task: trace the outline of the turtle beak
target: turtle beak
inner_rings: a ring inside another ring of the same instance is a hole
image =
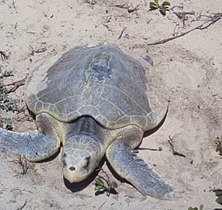
[[[80,161],[75,164],[69,159],[67,159],[67,156],[64,152],[62,161],[63,165],[63,176],[71,183],[75,183],[80,182],[86,179],[91,173],[89,169],[90,161],[90,157],[86,157],[84,160],[84,158]]]
[[[63,170],[63,174],[64,178],[68,180],[71,183],[76,183],[80,182],[84,180],[88,177],[88,174],[83,174],[78,171],[75,167],[71,166],[69,168],[65,168],[64,166]]]

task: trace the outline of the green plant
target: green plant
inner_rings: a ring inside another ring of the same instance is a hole
[[[0,78],[13,76],[12,71],[6,71],[2,72],[0,69]]]
[[[6,88],[0,80],[0,110],[11,111],[13,112],[18,111],[18,107],[17,106],[16,101],[8,97],[8,93]],[[0,68],[0,79],[3,79],[1,78],[12,76],[12,71],[2,71],[1,66]]]
[[[11,111],[13,112],[18,111],[18,107],[16,103],[16,100],[12,99],[8,96],[8,92],[6,88],[0,80],[0,111],[2,110],[7,111],[5,112]],[[12,128],[12,124],[10,119],[8,118],[0,118],[0,127],[1,127],[5,129],[11,130]],[[1,66],[0,69],[0,79],[2,79],[6,77],[12,76],[12,72],[10,71],[2,71]]]
[[[117,193],[116,189],[118,188],[118,184],[114,181],[110,181],[108,175],[102,170],[106,176],[106,178],[102,177],[103,176],[98,175],[95,180],[95,193],[96,195],[103,194],[105,191],[108,197],[111,194],[117,194]]]
[[[16,101],[8,97],[7,90],[0,81],[0,110],[4,110],[8,112],[8,111],[12,111],[13,112],[18,111],[18,107],[17,106]]]
[[[153,0],[155,1],[151,1],[149,5],[150,7],[150,11],[156,10],[158,9],[160,13],[164,16],[165,16],[167,11],[169,11],[170,2],[166,1],[164,1],[161,5],[158,0]]]
[[[222,136],[218,137],[216,137],[216,146],[217,144],[216,148],[216,152],[219,152],[219,156],[220,154],[222,157]]]
[[[12,124],[12,122],[10,118],[0,118],[0,127],[4,129],[11,130],[13,129]]]
[[[0,65],[0,79],[5,78],[3,77],[8,77],[13,76],[13,74],[11,70],[3,70],[5,71],[2,70],[3,66]],[[1,51],[0,50],[0,52],[1,52]]]
[[[192,208],[194,207],[189,207],[188,210],[203,210],[204,206],[202,205],[200,205],[199,209],[196,207]]]
[[[217,197],[216,202],[221,205],[222,205],[222,189],[221,189],[214,190],[215,193]]]

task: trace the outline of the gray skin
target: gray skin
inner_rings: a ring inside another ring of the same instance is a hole
[[[145,70],[136,60],[125,54],[115,44],[107,44],[90,47],[77,47],[72,49],[67,52],[49,68],[43,71],[41,67],[35,69],[27,81],[26,90],[26,103],[28,108],[35,116],[37,130],[24,133],[19,133],[0,129],[0,151],[16,154],[30,161],[38,161],[46,159],[56,153],[62,145],[62,160],[64,177],[72,183],[80,182],[88,177],[98,166],[103,156],[105,155],[112,168],[123,178],[129,182],[144,195],[149,195],[161,199],[171,199],[174,195],[174,191],[171,186],[152,170],[150,166],[136,156],[134,149],[138,147],[142,140],[144,132],[155,127],[163,117],[166,110],[156,118],[150,108],[147,94]]]

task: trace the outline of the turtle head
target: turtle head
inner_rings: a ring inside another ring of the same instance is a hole
[[[63,174],[66,179],[70,182],[72,183],[76,183],[82,181],[88,177],[95,169],[99,164],[104,154],[102,153],[100,140],[98,140],[91,136],[87,135],[75,135],[70,137],[65,141],[65,142],[63,146],[62,158],[63,168]]]

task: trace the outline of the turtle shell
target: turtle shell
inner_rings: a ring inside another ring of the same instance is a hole
[[[27,98],[26,102],[29,109],[35,114],[46,112],[62,122],[70,122],[81,116],[91,116],[103,126],[110,129],[120,128],[132,124],[140,126],[144,131],[153,126],[154,121],[150,107],[146,88],[147,82],[145,74],[145,70],[139,62],[130,56],[125,54],[114,44],[106,44],[90,47],[76,47],[63,54],[53,65],[42,73],[38,68],[33,72],[27,82]]]

